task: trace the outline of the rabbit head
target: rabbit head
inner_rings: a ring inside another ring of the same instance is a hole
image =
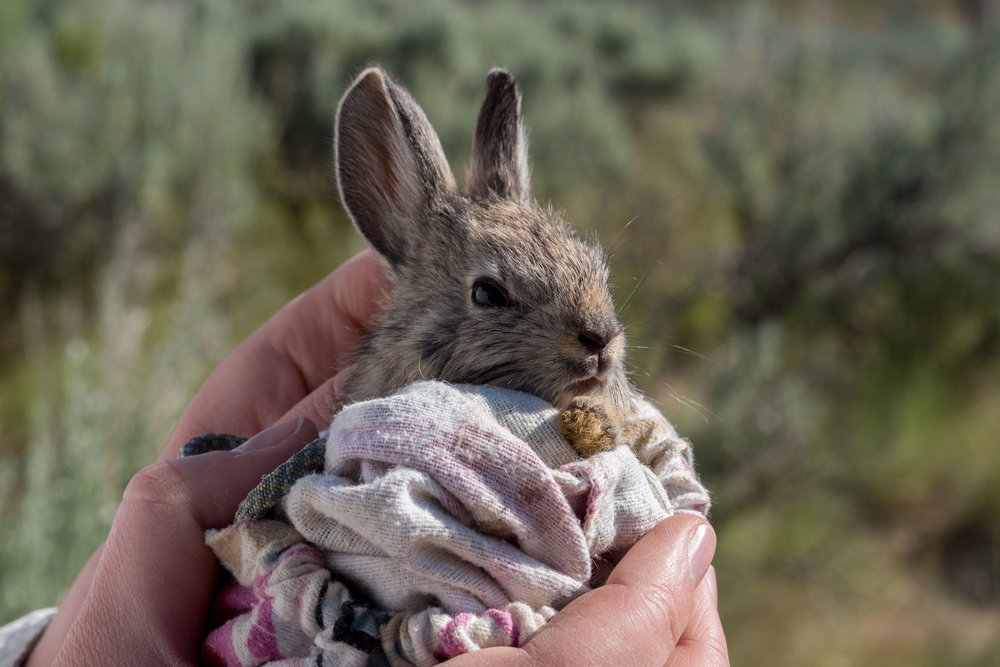
[[[369,68],[359,76],[340,102],[336,118],[335,141],[337,180],[343,204],[358,230],[383,259],[394,287],[378,323],[356,358],[347,391],[350,401],[386,395],[411,382],[429,378],[458,383],[491,384],[535,394],[563,410],[577,396],[591,396],[625,407],[632,395],[623,370],[624,336],[607,287],[607,270],[601,249],[581,241],[553,210],[537,206],[531,199],[525,135],[520,116],[520,94],[510,73],[500,69],[491,70],[475,132],[464,191],[458,188],[435,131],[410,95],[379,68]]]

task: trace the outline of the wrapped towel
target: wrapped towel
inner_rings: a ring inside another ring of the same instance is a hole
[[[520,646],[563,605],[601,582],[592,565],[598,560],[613,561],[658,522],[676,512],[708,513],[709,497],[693,472],[690,446],[648,402],[640,405],[640,417],[654,423],[653,436],[638,452],[624,446],[582,460],[557,431],[557,410],[534,396],[493,387],[424,382],[412,385],[392,396],[349,405],[334,418],[326,439],[323,470],[297,479],[268,518],[248,518],[207,536],[209,545],[237,580],[217,598],[220,613],[228,618],[206,640],[205,657],[211,662],[233,665],[290,664],[362,665],[367,664],[426,665],[487,646]]]

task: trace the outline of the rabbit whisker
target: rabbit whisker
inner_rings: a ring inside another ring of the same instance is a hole
[[[626,307],[643,283],[650,274],[655,264],[660,261],[656,259],[649,263],[646,270],[640,279],[636,283],[636,284],[624,302],[617,308],[617,312],[620,314],[622,310]]]
[[[669,346],[684,353],[706,361],[720,367],[725,367],[728,365],[723,362],[718,361],[685,347],[675,344],[670,344]]]
[[[709,416],[721,422],[725,422],[721,417],[693,399],[686,398],[677,393],[675,389],[670,384],[661,379],[661,384],[669,390],[668,395],[679,403],[695,411],[704,421],[706,425],[710,423]]]
[[[615,245],[621,236],[642,214],[638,214],[633,217],[623,226],[612,240],[609,246],[608,256],[613,257],[622,247],[614,248]]]
[[[613,257],[616,252],[617,253],[634,243],[652,238],[665,237],[669,234],[669,230],[667,231],[653,232],[632,238],[626,241],[609,253]]]

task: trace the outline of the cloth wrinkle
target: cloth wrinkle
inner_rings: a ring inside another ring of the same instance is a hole
[[[212,664],[430,665],[470,651],[493,646],[521,646],[565,604],[591,589],[595,559],[616,558],[661,520],[679,511],[707,514],[710,498],[694,472],[691,447],[649,403],[641,401],[638,413],[651,424],[654,437],[636,452],[624,445],[582,460],[557,431],[557,410],[534,396],[494,387],[419,382],[390,396],[347,405],[332,421],[329,431],[262,481],[243,504],[236,523],[207,535],[207,543],[236,581],[215,600],[230,613],[207,637],[202,657]]]

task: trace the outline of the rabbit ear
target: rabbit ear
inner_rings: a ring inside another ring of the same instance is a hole
[[[335,130],[335,160],[338,185],[344,207],[361,233],[376,250],[394,265],[405,261],[407,253],[425,233],[421,228],[421,222],[428,211],[448,193],[456,190],[456,184],[437,136],[423,112],[406,91],[398,85],[380,68],[369,68],[362,73],[344,96],[338,108]]]
[[[504,69],[493,68],[487,78],[486,92],[475,130],[471,160],[466,179],[466,191],[472,196],[487,196],[491,194],[504,198],[527,202],[530,197],[529,170],[527,159],[527,141],[520,117],[521,96],[512,75]]]

